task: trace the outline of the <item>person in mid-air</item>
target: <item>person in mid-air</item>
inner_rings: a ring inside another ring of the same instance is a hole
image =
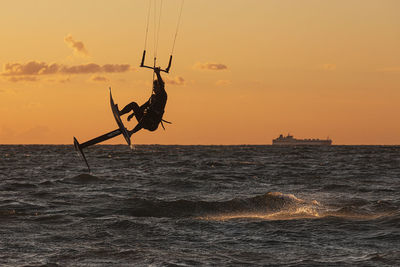
[[[157,77],[157,78],[153,83],[153,91],[151,96],[147,102],[140,106],[135,102],[133,102],[127,105],[119,112],[120,116],[133,111],[133,113],[128,116],[127,120],[130,121],[134,115],[138,123],[129,133],[132,135],[143,128],[150,131],[154,131],[158,128],[159,124],[163,122],[163,119],[162,119],[167,100],[167,94],[165,90],[165,86],[164,82],[161,77],[160,72],[160,68],[154,68],[154,71]]]

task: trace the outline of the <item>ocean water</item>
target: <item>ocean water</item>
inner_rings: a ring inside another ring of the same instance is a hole
[[[96,146],[85,150],[93,172],[89,175],[84,164],[71,146],[13,146],[1,145],[0,150],[0,266],[400,266],[400,147],[375,146],[287,147],[258,146],[137,146],[132,150],[126,146]]]

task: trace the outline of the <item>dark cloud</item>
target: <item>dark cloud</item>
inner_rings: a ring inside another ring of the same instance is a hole
[[[91,64],[87,64],[72,66],[61,66],[59,72],[65,74],[78,74],[97,73],[121,73],[129,71],[132,67],[128,64],[106,64],[102,66],[94,63],[89,63]]]
[[[97,64],[91,63],[87,64],[72,66],[61,66],[59,70],[60,73],[69,74],[81,74],[96,73],[103,72],[101,66]]]
[[[185,85],[185,81],[183,77],[178,76],[178,77],[173,78],[165,77],[165,81],[167,84],[174,85]]]
[[[4,71],[1,75],[8,76],[30,75],[51,74],[51,72],[56,72],[56,69],[58,69],[58,65],[57,64],[53,64],[49,65],[43,62],[40,62],[32,61],[25,64],[15,63],[6,63],[4,67]]]
[[[102,66],[102,69],[107,73],[112,73],[125,72],[130,70],[131,68],[129,64],[106,64]]]
[[[228,68],[225,64],[217,63],[197,63],[194,65],[194,69],[203,70],[226,70]]]
[[[64,38],[64,41],[73,49],[75,53],[86,56],[88,55],[88,51],[87,51],[83,42],[74,40],[74,39],[70,33],[69,35]]]
[[[55,63],[49,64],[42,62],[32,61],[25,64],[15,63],[9,63],[5,64],[3,73],[0,74],[3,76],[34,76],[43,75],[60,74],[64,75],[79,74],[108,73],[119,73],[126,72],[132,69],[129,64],[110,64],[100,65],[93,63],[79,65],[69,66]],[[33,78],[25,78],[28,80],[33,80]]]

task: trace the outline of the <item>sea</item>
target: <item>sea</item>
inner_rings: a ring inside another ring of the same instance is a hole
[[[400,146],[348,146],[302,147],[256,146],[199,146],[139,145],[132,147],[120,145],[99,145],[85,149],[91,173],[71,145],[0,145],[0,266],[314,266],[400,266]]]

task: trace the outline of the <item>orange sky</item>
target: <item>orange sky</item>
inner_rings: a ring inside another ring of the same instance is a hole
[[[396,122],[400,110],[400,0],[345,0],[329,1],[307,0],[290,1],[280,0],[186,0],[171,73],[165,76],[169,98],[164,118],[174,123],[155,132],[141,131],[132,137],[134,144],[268,144],[280,134],[290,133],[300,138],[332,138],[335,144],[400,144],[400,123]],[[114,98],[120,107],[134,100],[142,104],[150,96],[152,75],[151,71],[139,68],[144,42],[146,19],[149,1],[139,0],[64,1],[36,0],[2,2],[0,21],[1,28],[0,72],[0,144],[71,144],[74,135],[82,142],[115,129],[116,125],[109,108],[108,87],[112,86]],[[158,55],[160,64],[166,65],[171,48],[181,0],[163,1],[162,22]],[[152,23],[147,46],[149,63],[154,49]],[[123,137],[118,137],[107,143],[124,143]],[[126,123],[130,130],[135,123]]]

